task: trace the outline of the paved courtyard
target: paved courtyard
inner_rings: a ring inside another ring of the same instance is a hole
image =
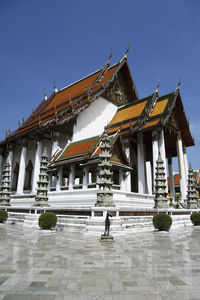
[[[32,299],[36,300],[67,299],[118,299],[122,300],[131,299],[137,300],[142,299],[155,300],[164,299],[169,300],[200,299],[200,227],[181,227],[173,229],[168,233],[148,232],[133,233],[126,236],[115,237],[115,242],[100,242],[98,238],[77,233],[61,232],[43,232],[36,229],[29,229],[16,225],[0,224],[0,300],[21,300]]]

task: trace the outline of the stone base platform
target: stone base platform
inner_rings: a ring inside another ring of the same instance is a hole
[[[100,241],[107,242],[113,242],[114,240],[114,239],[112,235],[104,236],[106,235],[101,235]]]
[[[127,207],[67,207],[35,207],[31,206],[9,207],[1,207],[1,209],[7,210],[9,217],[7,222],[13,224],[17,223],[27,227],[32,227],[39,228],[38,223],[38,219],[41,213],[48,211],[55,212],[58,218],[57,230],[61,230],[81,232],[85,234],[100,236],[104,233],[105,225],[105,218],[108,211],[112,216],[110,219],[111,223],[110,228],[110,234],[113,236],[126,234],[130,232],[145,231],[153,231],[154,229],[152,222],[152,218],[156,213],[161,212],[171,215],[173,220],[172,227],[177,226],[192,226],[190,219],[191,212],[200,211],[198,208],[197,210],[191,209],[168,209],[164,210],[148,209],[135,209]]]

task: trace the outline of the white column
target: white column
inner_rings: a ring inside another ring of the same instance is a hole
[[[120,167],[119,172],[119,180],[120,190],[124,190],[123,177],[123,171]]]
[[[186,184],[188,180],[188,163],[186,149],[187,148],[183,147],[183,151],[184,165],[185,170]]]
[[[20,161],[19,166],[19,171],[17,187],[17,192],[18,194],[22,194],[23,192],[25,176],[25,166],[26,162],[27,146],[25,145],[23,145],[21,151]]]
[[[150,161],[147,161],[146,164],[146,171],[147,187],[147,193],[151,195],[152,195],[152,172],[151,165]]]
[[[56,185],[56,190],[58,193],[61,189],[62,181],[62,173],[63,169],[61,166],[58,171],[58,175]]]
[[[172,163],[172,158],[170,155],[168,158],[168,170],[169,174],[170,188],[170,194],[173,198],[175,197],[175,193],[174,180],[173,172]]]
[[[131,192],[131,173],[129,172],[125,180],[124,185],[127,192]],[[126,155],[130,163],[130,146],[128,143],[125,148]]]
[[[39,178],[40,167],[40,163],[42,151],[42,141],[37,141],[37,146],[35,156],[34,168],[33,175],[33,181],[32,192],[35,193],[36,191],[37,186],[37,182]]]
[[[52,142],[53,140],[52,145],[51,157],[53,156],[56,151],[59,147],[59,143],[58,140],[60,136],[59,132],[53,132],[52,135]]]
[[[139,132],[137,138],[138,141],[137,146],[137,161],[138,179],[138,193],[142,193],[141,194],[145,193],[145,185],[146,187],[145,178],[145,166],[144,149],[143,140],[143,136],[141,132]]]
[[[89,176],[89,171],[88,167],[85,166],[83,169],[83,188],[84,190],[88,188]]]
[[[69,190],[73,190],[74,181],[75,175],[75,165],[71,165],[70,167],[69,182]]]
[[[180,184],[181,194],[181,200],[185,200],[187,196],[187,185],[185,173],[184,159],[183,155],[183,151],[182,140],[180,135],[179,133],[177,140],[177,150],[178,154],[179,168]]]
[[[152,134],[152,155],[153,169],[153,173],[152,171],[153,177],[153,191],[155,191],[155,182],[156,174],[155,176],[156,172],[156,162],[158,158],[159,150],[158,140],[159,134],[157,131],[154,131]]]

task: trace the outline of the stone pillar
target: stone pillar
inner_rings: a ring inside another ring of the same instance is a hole
[[[40,165],[42,150],[42,141],[38,140],[37,142],[37,146],[35,156],[34,168],[33,175],[33,181],[32,192],[34,193],[36,192],[37,184],[38,178],[39,180]]]
[[[141,132],[139,132],[138,135],[137,140],[138,138],[137,149],[137,160],[138,178],[138,193],[140,193],[142,194],[146,192],[145,189],[146,185],[145,178],[145,162],[144,151],[143,136]]]
[[[74,181],[75,177],[75,165],[72,164],[70,167],[69,182],[69,189],[70,191],[73,190]]]
[[[159,150],[161,157],[161,158],[163,162],[165,176],[166,182],[166,193],[167,191],[167,176],[166,161],[165,143],[164,134],[164,130],[162,129],[160,133],[160,136],[158,144],[159,144]]]
[[[168,158],[168,170],[169,174],[170,188],[170,194],[173,198],[175,197],[175,193],[174,180],[173,172],[172,163],[172,158],[170,155]]]
[[[177,139],[177,151],[178,155],[179,169],[180,185],[181,195],[181,199],[182,201],[186,199],[187,195],[187,185],[185,173],[184,159],[183,154],[183,149],[181,136],[182,135],[178,134]]]
[[[185,171],[186,183],[188,179],[188,162],[187,158],[186,147],[183,147],[183,151],[184,165]]]
[[[24,141],[22,145],[20,160],[19,167],[19,171],[17,187],[17,192],[18,194],[22,194],[23,192],[25,176],[25,169],[27,149],[26,141]]]
[[[124,190],[123,177],[123,171],[120,167],[119,172],[119,180],[120,190]]]
[[[125,189],[127,192],[131,192],[131,174],[130,171],[126,177],[124,184]],[[130,146],[128,141],[125,141],[125,149],[126,155],[130,163]]]
[[[9,144],[8,147],[8,151],[9,151],[8,155],[10,163],[11,176],[12,178],[12,170],[13,160],[13,156],[14,144]]]
[[[62,175],[63,169],[61,166],[58,170],[57,180],[56,185],[56,192],[59,192],[61,190],[62,180]]]
[[[53,156],[56,151],[59,147],[59,141],[58,143],[59,136],[60,136],[58,132],[53,132],[52,137],[52,145],[51,158]]]
[[[152,172],[151,165],[150,161],[147,161],[146,164],[146,170],[147,186],[147,193],[151,195],[152,195]]]
[[[153,168],[152,172],[153,176],[153,192],[155,192],[155,180],[156,168],[157,164],[156,162],[158,158],[159,150],[158,142],[159,134],[157,131],[153,131],[152,136],[152,160]]]
[[[89,176],[89,168],[85,166],[83,169],[83,188],[84,190],[88,188]]]

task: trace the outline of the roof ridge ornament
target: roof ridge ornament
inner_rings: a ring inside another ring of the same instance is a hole
[[[180,89],[181,81],[181,80],[180,76],[179,78],[179,80],[176,90],[177,93]]]
[[[111,49],[111,53],[108,58],[107,62],[107,66],[111,65],[110,64],[110,60],[113,54],[113,49]]]
[[[127,54],[130,50],[130,44],[128,44],[128,47],[125,53],[124,58],[126,61],[127,59]]]
[[[158,94],[158,90],[160,86],[160,79],[159,77],[158,82],[155,92],[156,93]]]
[[[44,89],[44,99],[47,100],[47,96],[46,89]]]
[[[56,92],[57,94],[58,90],[56,86],[55,81],[54,79],[54,84],[53,85],[55,94]]]

